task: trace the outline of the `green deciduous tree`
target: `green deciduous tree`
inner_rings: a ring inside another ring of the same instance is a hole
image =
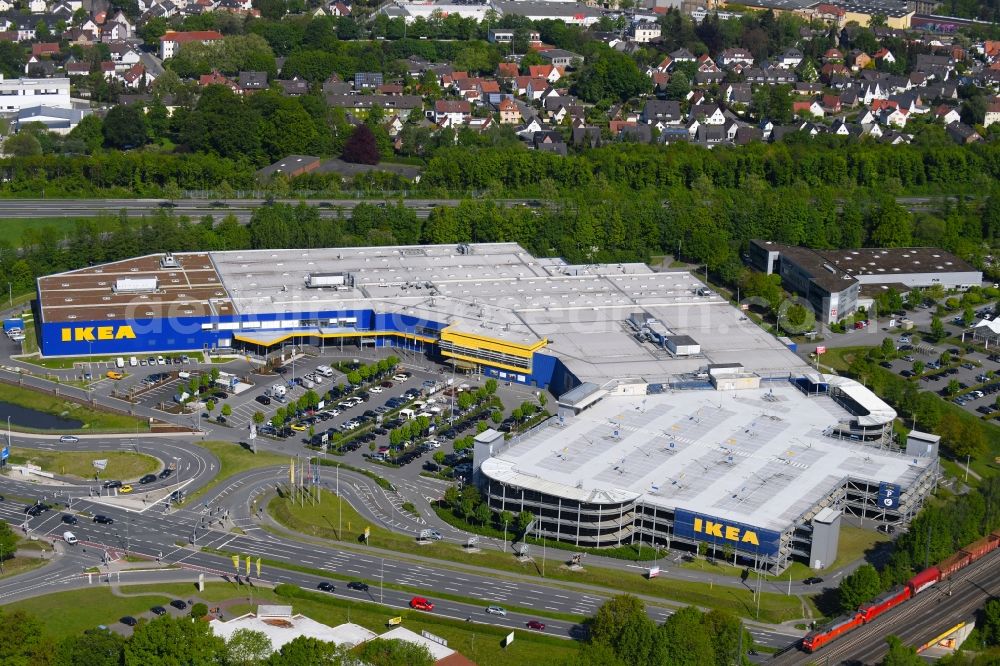
[[[651,85],[650,80],[639,69],[635,61],[628,55],[609,49],[603,49],[590,57],[579,73],[573,91],[587,102],[597,102],[603,100],[627,100],[648,90]]]
[[[886,638],[888,646],[888,652],[881,662],[881,666],[920,666],[925,663],[918,655],[915,648],[905,645],[895,635],[891,635]]]
[[[136,628],[125,649],[125,666],[173,666],[177,664],[208,665],[219,663],[225,655],[225,643],[222,638],[214,635],[206,622],[195,621],[186,617],[173,617],[165,614],[149,622],[142,621]]]
[[[129,149],[144,146],[148,140],[148,129],[143,109],[139,105],[124,106],[120,105],[112,108],[108,113],[103,122],[102,129],[105,145],[111,148],[122,149]]]
[[[42,625],[35,616],[20,610],[0,612],[0,664],[15,666],[33,666],[48,663],[53,650],[51,642],[43,636]]]
[[[872,599],[882,591],[882,587],[878,572],[869,564],[864,564],[849,575],[843,578],[838,588],[840,608],[844,612],[849,612],[856,609],[862,604]]]
[[[271,641],[264,632],[243,628],[236,631],[232,634],[226,643],[226,666],[258,666],[266,661],[273,651]]]
[[[345,652],[332,643],[321,641],[315,638],[300,636],[281,647],[279,651],[273,653],[266,662],[267,666],[339,666],[344,663]]]
[[[431,666],[435,660],[426,646],[401,640],[392,640],[376,639],[364,643],[357,652],[360,659],[371,666]]]
[[[56,651],[54,662],[55,666],[76,666],[83,664],[90,666],[121,666],[124,653],[125,639],[117,633],[94,629],[90,629],[77,636],[72,636],[65,639],[60,643]]]
[[[698,666],[715,663],[716,659],[711,637],[704,628],[702,622],[702,613],[694,607],[686,607],[679,610],[668,618],[661,627],[658,635],[666,656],[666,661],[660,662],[674,666]]]

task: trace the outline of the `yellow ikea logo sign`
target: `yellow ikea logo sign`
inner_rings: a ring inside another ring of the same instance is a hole
[[[87,342],[111,340],[131,339],[135,339],[136,336],[131,326],[127,325],[116,326],[110,326],[84,327],[64,328],[61,331],[61,342]]]
[[[751,530],[741,530],[741,528],[695,517],[693,523],[694,532],[722,539],[759,546],[759,541],[756,533]]]

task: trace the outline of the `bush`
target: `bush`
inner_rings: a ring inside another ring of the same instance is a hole
[[[208,608],[206,604],[200,602],[195,604],[191,608],[190,613],[192,618],[196,619],[200,619],[208,615]]]
[[[301,596],[302,588],[296,585],[282,583],[277,585],[274,589],[276,595],[284,597],[293,598]]]

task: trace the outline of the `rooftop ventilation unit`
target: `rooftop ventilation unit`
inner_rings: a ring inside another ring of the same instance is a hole
[[[156,292],[158,283],[157,278],[153,277],[151,278],[120,278],[115,281],[114,291],[117,293],[137,293]]]
[[[311,288],[334,287],[334,288],[346,286],[347,281],[344,273],[325,273],[321,274],[311,274],[306,276],[306,287]]]
[[[179,264],[172,254],[173,253],[168,252],[163,255],[160,261],[160,265],[162,269],[180,268]]]

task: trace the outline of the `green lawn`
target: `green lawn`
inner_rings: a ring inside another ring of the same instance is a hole
[[[295,611],[332,627],[350,621],[380,633],[387,631],[386,622],[390,617],[402,616],[404,626],[418,633],[424,629],[448,640],[449,646],[461,652],[481,666],[530,666],[547,663],[562,663],[572,658],[579,648],[577,643],[533,632],[519,630],[513,644],[508,649],[500,648],[500,641],[510,630],[501,628],[450,620],[427,613],[383,607],[371,602],[357,602],[315,593],[304,593],[302,598],[282,597],[267,589],[259,588],[253,592],[253,603],[292,605]],[[57,639],[76,634],[100,624],[110,624],[126,614],[138,616],[154,605],[162,605],[174,598],[201,600],[211,605],[237,599],[240,603],[227,606],[224,613],[226,620],[249,609],[248,588],[222,583],[208,583],[204,592],[198,592],[193,584],[171,584],[144,586],[125,586],[120,589],[127,594],[143,594],[138,597],[120,597],[113,595],[106,586],[94,586],[86,589],[41,596],[7,605],[9,609],[20,609],[38,615],[47,634]]]
[[[82,430],[106,432],[136,432],[137,426],[141,432],[149,429],[145,420],[132,417],[127,415],[101,411],[63,397],[35,391],[29,388],[2,383],[0,387],[0,402],[7,402],[46,413],[83,421]]]
[[[49,369],[73,369],[78,363],[85,367],[87,363],[111,362],[115,360],[116,356],[94,356],[92,357],[68,357],[48,358],[30,357],[20,358],[23,362]],[[103,376],[105,370],[102,368],[96,368],[93,374]]]
[[[50,560],[37,557],[26,557],[16,556],[3,561],[3,570],[0,574],[0,579],[22,574],[45,565]],[[23,548],[28,544],[19,544],[19,548]]]
[[[539,546],[531,546],[537,562],[532,563],[518,563],[511,554],[488,549],[476,554],[467,554],[460,545],[443,542],[417,545],[413,537],[392,532],[366,521],[345,500],[339,507],[335,495],[323,491],[320,504],[300,506],[283,498],[273,498],[267,510],[280,523],[297,532],[330,540],[357,543],[366,526],[371,526],[369,545],[409,554],[418,554],[442,560],[458,562],[526,575],[541,577],[541,555]],[[605,587],[615,591],[650,595],[677,602],[715,608],[724,608],[746,617],[756,617],[756,606],[751,592],[745,588],[714,586],[665,578],[645,579],[638,568],[632,573],[592,566],[581,572],[573,572],[563,567],[564,560],[568,559],[567,552],[554,548],[548,550],[544,576],[550,580],[579,582]],[[798,597],[766,593],[761,598],[760,620],[770,622],[780,622],[801,617],[801,607]],[[343,524],[343,532],[338,534],[338,524]],[[338,515],[342,507],[343,517]]]
[[[50,226],[62,237],[73,229],[76,223],[76,218],[68,218],[54,217],[52,218],[11,218],[0,220],[0,242],[9,243],[11,247],[18,248],[22,246],[24,233],[29,230],[37,231]]]
[[[211,452],[220,460],[220,470],[214,477],[213,483],[189,495],[185,503],[190,504],[214,487],[225,482],[231,476],[254,468],[289,464],[289,457],[265,451],[259,451],[256,455],[236,443],[210,440],[195,443]]]
[[[103,478],[128,480],[137,479],[145,474],[159,471],[159,460],[151,456],[131,452],[115,451],[42,451],[12,447],[9,463],[14,464],[32,463],[38,465],[42,470],[60,475],[73,476],[84,479],[94,478],[95,470],[92,464],[94,460],[103,459],[108,461],[107,468],[100,473]]]

